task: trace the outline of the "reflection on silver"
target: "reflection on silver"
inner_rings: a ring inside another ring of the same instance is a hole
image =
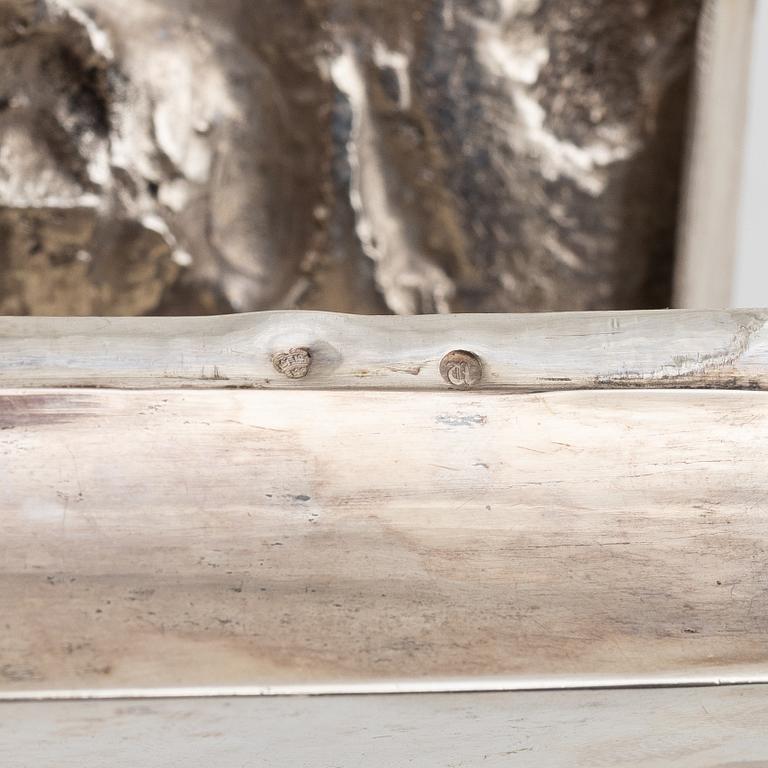
[[[687,89],[699,0],[613,0],[595,5],[584,0],[398,0],[376,5],[358,0],[262,0],[245,4],[205,0],[0,0],[0,313],[73,314],[206,313],[284,307],[397,313],[651,306],[667,303]]]

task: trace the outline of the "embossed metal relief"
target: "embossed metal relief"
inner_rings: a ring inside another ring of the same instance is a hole
[[[308,374],[311,363],[311,354],[309,350],[305,348],[292,348],[283,352],[278,352],[272,355],[272,362],[275,370],[289,378],[296,379],[303,378]]]
[[[440,361],[439,368],[442,378],[452,387],[458,389],[469,389],[480,383],[482,376],[482,364],[478,356],[465,350],[453,350],[444,356]]]
[[[688,87],[699,0],[513,0],[389,0],[257,0],[247,3],[206,0],[0,0],[0,314],[188,314],[290,307],[381,313],[586,309],[664,306],[668,301]]]

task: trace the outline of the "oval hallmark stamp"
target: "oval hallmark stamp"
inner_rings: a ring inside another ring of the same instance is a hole
[[[292,379],[296,379],[305,377],[309,371],[311,363],[311,355],[308,349],[301,347],[295,347],[286,351],[278,352],[272,355],[272,362],[276,371]]]

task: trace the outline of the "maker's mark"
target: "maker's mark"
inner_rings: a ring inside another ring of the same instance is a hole
[[[309,371],[311,363],[311,355],[308,349],[299,347],[295,347],[286,351],[278,352],[272,355],[272,362],[276,371],[292,379],[296,379],[305,377]]]
[[[482,364],[479,358],[473,353],[463,350],[453,350],[445,355],[440,361],[439,368],[442,378],[452,387],[458,389],[469,389],[478,384],[482,377]]]

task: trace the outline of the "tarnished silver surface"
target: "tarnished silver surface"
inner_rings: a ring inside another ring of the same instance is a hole
[[[621,308],[664,305],[668,298],[692,43],[700,0],[390,0],[264,0],[245,2],[213,0],[0,0],[0,314],[187,314],[292,307],[360,312],[419,312]]]

